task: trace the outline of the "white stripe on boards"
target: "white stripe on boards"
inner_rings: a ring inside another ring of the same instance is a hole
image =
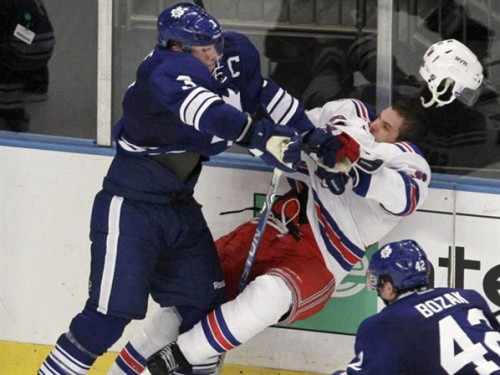
[[[114,196],[111,201],[109,209],[108,224],[108,232],[106,244],[106,251],[105,260],[101,283],[100,288],[99,305],[97,310],[105,315],[107,312],[109,300],[111,293],[112,285],[116,263],[117,253],[117,248],[120,232],[119,228],[120,218],[120,214],[123,201],[123,197]]]

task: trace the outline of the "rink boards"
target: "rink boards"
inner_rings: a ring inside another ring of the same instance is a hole
[[[84,147],[80,151],[52,146],[48,149],[31,145],[13,143],[0,146],[0,225],[0,266],[2,303],[0,307],[0,341],[52,345],[60,334],[66,330],[72,316],[82,309],[85,301],[89,266],[89,243],[88,234],[90,211],[94,195],[100,188],[103,177],[111,160],[112,150]],[[381,243],[413,237],[426,249],[433,265],[433,277],[435,286],[451,285],[475,289],[485,296],[494,312],[500,310],[500,189],[490,181],[454,180],[437,176],[433,179],[431,193],[423,208],[405,220]],[[327,373],[346,364],[352,354],[353,335],[360,321],[380,308],[374,295],[364,288],[365,261],[357,267],[345,281],[322,313],[293,327],[272,327],[228,355],[227,364]],[[259,161],[252,158],[224,154],[206,166],[201,177],[196,195],[202,205],[215,238],[253,216],[251,211],[233,215],[220,215],[220,212],[252,206],[257,195],[266,193],[271,174]],[[134,322],[127,329],[124,336],[112,349],[118,350],[137,326]]]

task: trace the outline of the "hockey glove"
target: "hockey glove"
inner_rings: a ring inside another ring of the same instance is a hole
[[[344,193],[346,185],[349,179],[348,173],[340,172],[333,172],[321,167],[318,167],[316,174],[321,178],[323,187],[328,187],[331,192],[336,195],[340,195]]]
[[[277,124],[261,109],[253,118],[245,134],[240,141],[237,141],[238,144],[248,148],[252,154],[259,156],[269,165],[280,169],[287,172],[293,172],[297,167],[300,161],[300,157],[302,141],[301,135],[293,128]]]
[[[338,128],[329,125],[324,128],[317,128],[310,131],[304,136],[304,142],[311,150],[315,150],[321,164],[328,168],[334,168],[337,163],[345,162],[345,158],[351,164],[355,163],[358,159],[360,154],[360,146],[354,139],[347,134],[338,130]]]

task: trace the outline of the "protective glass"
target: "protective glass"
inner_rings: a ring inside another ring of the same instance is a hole
[[[461,93],[461,94],[458,98],[459,101],[468,106],[471,107],[476,103],[483,90],[483,85],[481,85],[478,89],[474,90],[468,88],[464,88]]]

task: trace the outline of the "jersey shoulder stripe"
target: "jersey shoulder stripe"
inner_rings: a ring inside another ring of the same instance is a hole
[[[415,145],[411,143],[407,142],[398,142],[393,144],[398,147],[402,152],[413,153],[419,154],[419,155],[423,156],[423,154],[421,150]]]
[[[290,121],[291,117],[295,114],[299,105],[297,100],[291,96],[287,94],[287,92],[281,88],[279,88],[272,98],[269,103],[266,107],[267,111],[274,121],[279,124],[286,124]]]
[[[183,122],[188,125],[194,126],[199,131],[199,120],[201,116],[208,106],[214,102],[221,99],[217,95],[202,87],[197,87],[196,89],[192,90],[182,103],[179,110],[180,117]]]
[[[353,104],[355,108],[357,116],[361,118],[367,120],[365,121],[370,121],[368,114],[368,111],[366,107],[361,101],[354,99],[350,99],[350,100]]]
[[[411,177],[406,174],[407,173],[398,172],[402,179],[404,180],[405,184],[406,205],[404,209],[400,212],[395,213],[391,211],[386,208],[381,203],[381,206],[386,212],[396,216],[407,216],[413,213],[416,209],[420,200],[420,190],[419,186],[415,180]]]

